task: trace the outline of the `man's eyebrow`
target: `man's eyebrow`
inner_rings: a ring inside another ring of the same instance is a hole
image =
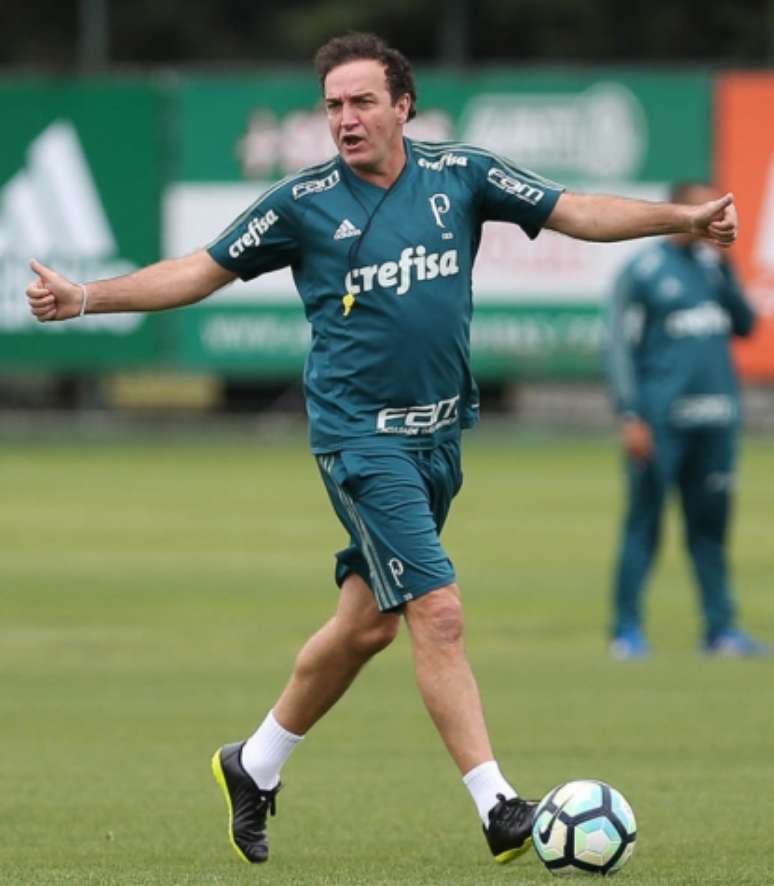
[[[366,90],[350,94],[349,98],[353,100],[364,98],[374,97],[377,94],[372,90]],[[342,101],[342,97],[338,95],[334,95],[328,96],[326,95],[323,100],[328,103],[333,102]]]

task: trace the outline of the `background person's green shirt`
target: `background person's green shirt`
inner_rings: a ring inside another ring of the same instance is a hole
[[[711,247],[700,244],[685,246],[666,239],[650,246],[625,267],[617,280],[609,311],[609,376],[617,413],[636,416],[654,425],[678,427],[734,426],[740,419],[738,386],[729,343],[732,335],[747,336],[754,326],[755,315],[743,296],[731,266]]]

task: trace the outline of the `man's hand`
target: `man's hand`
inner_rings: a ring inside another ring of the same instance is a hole
[[[714,244],[721,247],[728,247],[736,240],[738,232],[738,217],[732,194],[729,193],[720,198],[695,206],[691,214],[691,233],[705,238]]]
[[[26,294],[32,314],[41,322],[70,319],[79,316],[84,293],[81,287],[34,259],[30,263],[30,267],[39,276],[26,288]]]
[[[621,434],[624,450],[630,458],[643,463],[651,460],[654,452],[654,444],[650,426],[640,418],[628,418],[623,421],[621,428]]]

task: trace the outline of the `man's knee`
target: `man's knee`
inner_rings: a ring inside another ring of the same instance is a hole
[[[391,644],[397,635],[400,623],[398,617],[390,614],[384,614],[368,624],[358,626],[350,632],[350,641],[353,649],[364,657],[370,657],[381,651]]]
[[[406,605],[407,620],[416,639],[425,639],[436,645],[455,645],[461,641],[464,626],[462,605],[456,585],[449,585],[424,595]]]
[[[400,617],[394,613],[381,613],[378,609],[373,595],[368,585],[359,575],[352,573],[344,580],[339,604],[335,617],[340,639],[353,654],[365,660],[390,645],[397,635],[400,625]]]

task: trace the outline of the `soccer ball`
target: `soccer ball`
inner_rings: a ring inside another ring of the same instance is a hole
[[[631,857],[636,839],[636,822],[632,808],[619,791],[604,782],[592,780],[577,780],[560,785],[546,795],[537,808],[532,831],[533,845],[540,859],[552,873],[574,873],[580,871],[605,875],[618,871]]]

